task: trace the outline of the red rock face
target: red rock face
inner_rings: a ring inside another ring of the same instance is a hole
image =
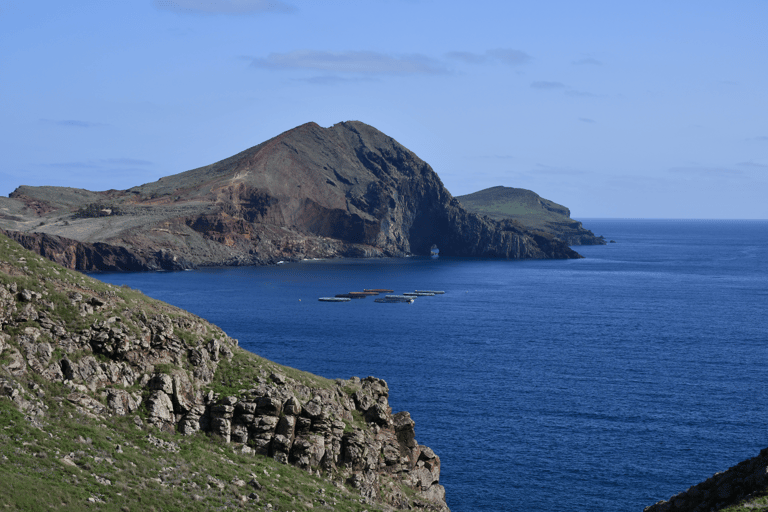
[[[530,233],[514,222],[501,223],[467,212],[450,194],[430,166],[392,138],[361,122],[344,122],[325,129],[312,122],[292,129],[270,140],[217,163],[120,192],[110,191],[103,201],[121,213],[118,219],[79,219],[76,227],[45,226],[44,232],[80,239],[103,242],[124,247],[153,264],[159,258],[189,265],[219,265],[268,263],[280,260],[340,256],[401,256],[409,254],[429,255],[431,246],[437,245],[442,255],[518,258],[569,258],[580,257],[563,243],[546,235]],[[66,201],[55,196],[55,187],[25,187],[19,193],[40,203],[60,205]],[[85,206],[69,205],[70,210]],[[53,214],[61,215],[61,207]]]

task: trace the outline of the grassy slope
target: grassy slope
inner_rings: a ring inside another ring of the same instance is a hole
[[[40,428],[35,427],[5,395],[0,400],[0,509],[33,511],[62,509],[71,510],[219,510],[236,508],[263,509],[269,504],[272,510],[334,510],[343,511],[382,510],[374,506],[362,504],[358,493],[344,485],[264,457],[234,453],[234,448],[202,433],[186,437],[138,427],[130,415],[94,419],[83,415],[65,398],[72,391],[60,383],[50,381],[29,372],[20,393],[28,399],[40,399],[48,409]],[[193,315],[124,287],[116,287],[66,269],[26,250],[0,234],[0,282],[44,293],[57,307],[48,315],[65,319],[69,331],[77,331],[86,325],[67,298],[65,290],[110,293],[122,300],[131,313],[143,311],[148,315]],[[224,393],[249,387],[265,371],[278,371],[314,387],[331,387],[335,382],[308,373],[282,366],[235,347],[233,360],[219,365],[211,389]],[[150,435],[174,444],[178,451],[155,447],[149,440]],[[24,326],[13,328],[6,327],[3,332],[11,336],[8,345],[15,346],[14,338]],[[0,354],[0,378],[9,377],[2,365],[7,363],[8,350]],[[260,491],[247,484],[254,478],[263,487]],[[121,315],[125,312],[109,311],[96,316]],[[242,500],[255,491],[260,500]]]
[[[725,512],[763,512],[768,511],[768,493],[768,489],[763,491],[763,495],[759,497],[751,498],[746,499],[736,505],[722,509]]]
[[[486,215],[497,220],[509,218],[519,221],[523,225],[539,229],[545,229],[549,223],[572,223],[569,214],[569,210],[563,206],[543,198],[529,190],[506,187],[493,187],[475,193],[456,197],[468,211]]]

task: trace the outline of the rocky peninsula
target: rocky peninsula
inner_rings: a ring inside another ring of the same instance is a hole
[[[541,258],[580,258],[563,240],[547,230],[529,228],[517,220],[496,220],[467,211],[448,191],[430,166],[395,140],[365,123],[350,121],[323,128],[314,123],[304,124],[222,161],[125,190],[92,191],[62,187],[19,187],[7,198],[0,198],[0,228],[25,246],[69,268],[81,270],[129,270],[180,269],[205,266],[265,264],[309,258],[427,255],[434,244],[442,255],[494,257],[516,259]]]
[[[80,511],[96,504],[100,510],[220,510],[225,509],[370,511],[419,510],[447,511],[444,488],[440,484],[440,459],[432,450],[415,441],[415,423],[407,412],[391,413],[387,383],[374,377],[330,380],[273,363],[238,347],[238,341],[203,319],[125,287],[109,285],[63,267],[25,249],[4,235],[0,235],[0,490],[5,505],[22,510],[57,508]]]
[[[601,236],[597,236],[591,231],[583,227],[582,223],[572,219],[570,210],[566,207],[544,198],[532,191],[519,188],[496,186],[470,194],[456,197],[468,211],[499,221],[509,220],[517,222],[529,229],[536,230],[552,234],[570,245],[604,245],[607,241]]]

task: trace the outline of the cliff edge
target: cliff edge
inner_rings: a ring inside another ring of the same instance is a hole
[[[665,501],[661,501],[644,509],[644,512],[699,512],[722,511],[732,512],[763,511],[768,510],[768,448],[764,448],[756,457],[745,460],[725,471],[717,473],[705,481],[691,487]]]
[[[391,413],[387,383],[374,377],[330,380],[279,365],[239,348],[237,341],[203,319],[125,287],[111,286],[67,269],[29,251],[0,234],[0,489],[5,505],[29,511],[49,507],[79,510],[98,503],[106,510],[217,510],[258,505],[266,510],[386,511],[412,509],[447,511],[444,488],[440,484],[440,458],[415,440],[414,422],[407,412]]]
[[[518,222],[527,229],[541,231],[552,234],[569,245],[604,245],[607,241],[601,236],[597,236],[590,230],[584,228],[581,222],[571,219],[569,209],[550,200],[541,197],[533,191],[519,188],[496,186],[470,194],[456,197],[468,211],[481,215],[485,215],[497,221],[511,220]]]

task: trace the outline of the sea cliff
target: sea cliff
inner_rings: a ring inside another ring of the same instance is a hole
[[[496,186],[470,194],[456,197],[468,211],[486,216],[497,221],[511,221],[519,223],[529,230],[549,233],[570,245],[603,245],[607,243],[604,238],[583,227],[582,223],[571,218],[571,211],[566,207],[544,198],[532,191],[524,189],[500,186]]]
[[[415,423],[407,412],[393,413],[388,403],[389,389],[385,381],[373,377],[330,380],[276,364],[239,348],[236,340],[203,319],[124,287],[109,285],[67,269],[25,249],[0,234],[0,455],[0,488],[6,504],[23,510],[42,506],[77,510],[98,502],[110,510],[145,509],[208,510],[257,504],[273,510],[448,510],[440,480],[440,458],[415,440]]]

